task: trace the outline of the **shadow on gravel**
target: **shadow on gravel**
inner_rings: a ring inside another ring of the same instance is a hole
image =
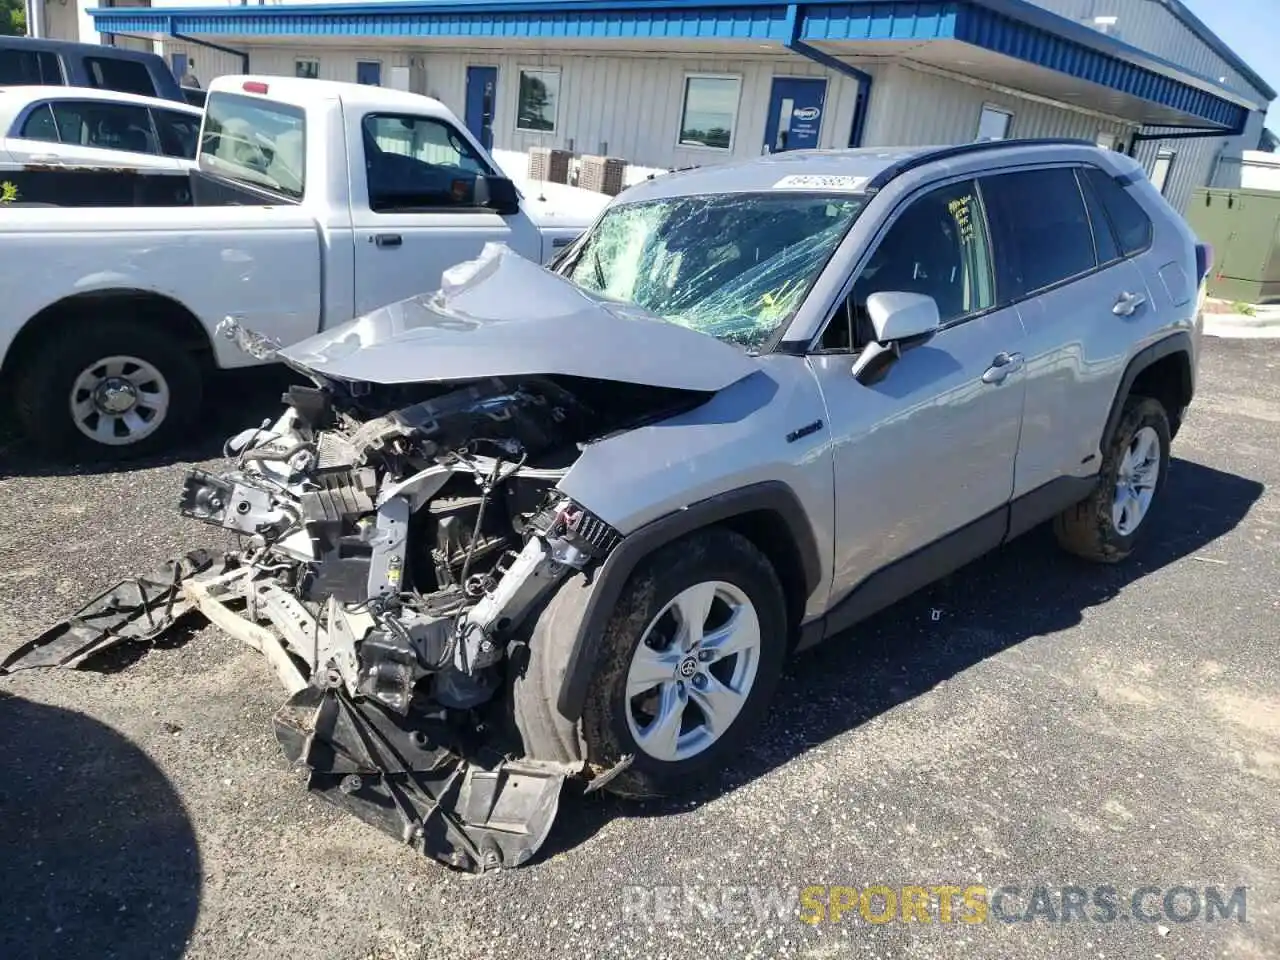
[[[1154,523],[1149,537],[1126,562],[1113,566],[1093,565],[1059,551],[1047,524],[869,619],[854,629],[792,659],[782,680],[761,736],[718,781],[677,800],[630,802],[601,794],[579,797],[566,791],[553,831],[539,853],[539,861],[582,844],[614,816],[663,816],[691,809],[762,776],[808,750],[910,700],[976,664],[1031,637],[1055,633],[1080,624],[1083,610],[1104,603],[1135,581],[1201,550],[1242,522],[1265,488],[1255,481],[1175,458],[1159,505],[1147,521]]]
[[[105,473],[120,473],[163,466],[178,462],[190,462],[219,458],[226,439],[245,428],[260,425],[265,418],[275,419],[285,410],[280,397],[290,384],[308,382],[284,366],[279,364],[242,370],[220,372],[206,384],[204,407],[188,438],[164,454],[118,462],[69,463],[56,461],[30,449],[11,422],[0,421],[0,478],[7,476],[45,477],[50,476],[86,476]]]
[[[0,740],[4,753],[0,799],[0,957],[13,960],[30,958],[148,960],[172,960],[182,956],[196,920],[201,893],[201,865],[195,834],[182,803],[165,776],[142,751],[113,730],[81,714],[31,702],[0,691]]]

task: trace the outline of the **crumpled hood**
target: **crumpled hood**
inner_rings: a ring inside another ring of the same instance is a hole
[[[392,384],[528,375],[563,375],[707,392],[718,391],[759,369],[755,360],[744,351],[624,304],[598,300],[563,278],[513,252],[503,244],[487,243],[479,257],[445,270],[440,291],[399,301],[280,350],[280,355],[296,366],[336,379]]]

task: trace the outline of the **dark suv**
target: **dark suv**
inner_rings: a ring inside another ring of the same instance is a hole
[[[87,43],[23,37],[0,37],[0,86],[46,85],[88,87],[185,102],[183,92],[172,72],[161,57],[152,53]]]

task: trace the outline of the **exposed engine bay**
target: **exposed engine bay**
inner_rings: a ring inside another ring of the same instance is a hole
[[[309,768],[309,789],[445,863],[474,871],[522,864],[539,848],[551,827],[564,778],[596,771],[525,757],[504,715],[507,672],[524,627],[566,577],[603,561],[622,539],[618,532],[555,488],[586,443],[701,403],[700,393],[560,375],[386,385],[342,380],[311,373],[315,386],[290,387],[283,416],[230,438],[224,451],[235,467],[221,474],[191,470],[179,495],[182,514],[235,532],[240,548],[219,558],[196,551],[150,576],[126,580],[8,658],[0,673],[37,666],[74,666],[109,645],[155,638],[188,613],[201,612],[222,629],[263,652],[290,695],[274,722],[285,755]]]

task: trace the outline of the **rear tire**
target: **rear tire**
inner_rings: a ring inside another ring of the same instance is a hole
[[[16,375],[13,398],[18,423],[31,442],[47,454],[58,458],[118,461],[161,451],[181,437],[200,409],[203,384],[202,368],[189,349],[165,329],[125,319],[110,319],[63,326],[28,354]]]
[[[634,570],[607,622],[580,721],[572,724],[559,714],[555,703],[585,593],[577,578],[562,587],[537,620],[529,642],[529,661],[512,688],[515,720],[529,757],[567,761],[586,760],[597,773],[608,770],[630,754],[631,765],[608,782],[606,789],[627,797],[666,796],[720,770],[750,741],[764,715],[780,677],[787,650],[787,618],[782,586],[768,559],[745,537],[727,530],[709,528],[661,548]],[[688,652],[681,651],[686,610],[694,610],[701,598],[709,604],[696,632],[704,640]],[[651,737],[665,702],[679,712],[665,757]],[[672,676],[635,695],[638,675],[656,660],[669,664]],[[717,725],[707,710],[721,709],[722,724]]]
[[[1105,451],[1097,487],[1090,497],[1058,515],[1053,524],[1058,543],[1070,553],[1095,562],[1115,563],[1123,560],[1133,551],[1144,531],[1151,525],[1150,514],[1157,504],[1167,476],[1170,455],[1171,431],[1168,416],[1162,404],[1151,398],[1132,396],[1127,399],[1114,435]]]

